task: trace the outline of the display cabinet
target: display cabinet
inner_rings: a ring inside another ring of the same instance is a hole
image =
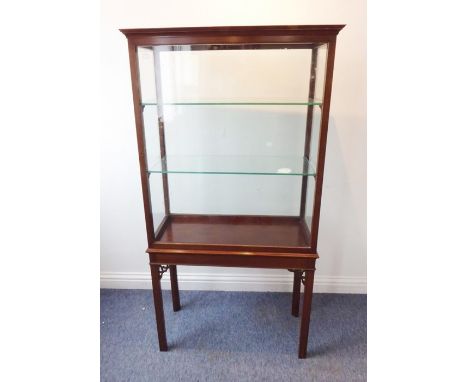
[[[336,38],[343,25],[271,26],[141,29],[121,29],[128,41],[133,98],[150,264],[160,351],[168,350],[166,336],[160,278],[169,269],[172,291],[173,309],[178,312],[180,306],[176,265],[275,268],[293,271],[292,315],[299,316],[301,282],[304,290],[299,336],[299,358],[306,356],[315,266],[318,257],[317,244]]]

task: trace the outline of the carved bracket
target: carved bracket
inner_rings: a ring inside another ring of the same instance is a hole
[[[159,265],[158,269],[159,279],[161,279],[164,273],[169,269],[169,265]]]
[[[293,273],[297,272],[300,273],[300,279],[303,285],[305,285],[305,271],[303,270],[288,269],[289,272],[293,272]]]

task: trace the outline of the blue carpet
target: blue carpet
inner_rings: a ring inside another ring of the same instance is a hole
[[[366,381],[366,320],[367,300],[366,295],[314,294],[307,359],[297,359],[299,319],[290,315],[291,293],[180,291],[182,311],[172,312],[170,291],[163,291],[169,352],[159,352],[158,347],[152,293],[148,290],[103,290],[101,292],[101,380],[114,382],[129,381],[281,381]]]

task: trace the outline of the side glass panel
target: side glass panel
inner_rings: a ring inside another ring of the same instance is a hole
[[[145,107],[143,110],[143,122],[147,162],[149,169],[151,161],[161,157],[159,132],[158,125],[158,114],[156,108]],[[155,229],[156,230],[163,220],[165,214],[165,210],[163,186],[163,174],[150,172],[149,175],[149,183],[151,206],[151,210],[153,217],[153,221]]]
[[[309,166],[315,170],[317,167],[318,152],[322,112],[321,105],[314,105],[312,108],[311,133],[311,140],[309,156]],[[314,93],[315,97],[323,99],[325,80],[327,53],[327,45],[325,44],[316,49],[315,56],[315,70],[313,70],[315,82]],[[310,233],[311,230],[312,221],[313,215],[313,206],[315,194],[315,177],[309,177],[308,179],[306,196],[305,215],[305,220]]]
[[[154,61],[153,49],[139,47],[137,51],[139,67],[140,85],[141,99],[156,99],[156,85]],[[151,162],[156,158],[161,158],[158,122],[158,110],[154,107],[143,107],[143,124],[147,164],[149,168]],[[149,173],[149,185],[151,208],[155,230],[161,223],[165,215],[164,196],[162,184],[163,175],[159,173]]]
[[[137,50],[139,68],[140,88],[141,98],[145,103],[145,100],[156,100],[155,77],[155,73],[154,58],[153,49],[149,47],[138,47]]]
[[[320,130],[321,120],[321,106],[313,106],[312,109],[311,132],[311,144],[309,154],[309,166],[314,169],[314,174],[316,169],[318,150],[318,143]],[[315,181],[316,179],[314,175],[313,177],[308,177],[307,182],[307,187],[305,199],[305,221],[310,232],[311,228],[313,213],[313,206],[315,194]]]

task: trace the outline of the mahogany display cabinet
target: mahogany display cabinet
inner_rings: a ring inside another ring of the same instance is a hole
[[[317,245],[336,39],[338,33],[345,25],[302,25],[298,26],[262,26],[141,29],[123,29],[128,45],[142,189],[159,345],[161,351],[168,350],[160,280],[163,273],[169,270],[174,311],[181,310],[176,265],[271,268],[293,271],[292,300],[292,315],[299,316],[301,282],[304,286],[299,335],[299,358],[306,358],[315,266],[318,256]]]

